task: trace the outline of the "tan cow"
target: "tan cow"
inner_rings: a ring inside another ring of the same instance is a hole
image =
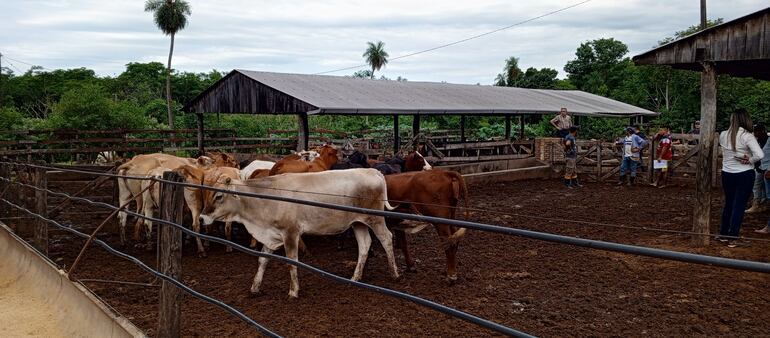
[[[318,148],[318,156],[309,161],[303,160],[301,153],[290,155],[279,161],[270,169],[270,176],[287,173],[294,173],[317,172],[329,170],[338,160],[338,151],[333,145],[325,145]]]
[[[117,171],[118,175],[138,177],[146,177],[154,170],[160,168],[167,170],[173,170],[186,165],[201,168],[208,168],[212,166],[237,166],[235,159],[230,155],[222,153],[208,153],[214,157],[202,156],[197,159],[183,158],[167,154],[157,153],[153,154],[137,155],[128,162],[118,167]],[[127,203],[135,196],[136,212],[143,213],[144,201],[140,194],[143,189],[142,184],[142,180],[123,178],[118,180],[119,196],[119,205],[123,205]],[[118,215],[120,231],[121,243],[125,245],[127,241],[125,229],[127,218],[127,214],[121,211]],[[134,240],[140,240],[141,234],[141,228],[143,223],[141,219],[137,219],[134,230]],[[196,223],[198,226],[196,231],[200,231],[199,226],[198,215],[194,213],[194,231]],[[190,207],[190,200],[186,198],[188,207]],[[199,214],[200,207],[197,208]],[[190,208],[192,212],[195,209]]]
[[[383,217],[316,207],[266,199],[259,199],[218,192],[204,193],[204,208],[202,216],[204,223],[209,224],[216,220],[230,220],[242,223],[250,234],[263,244],[263,252],[271,253],[283,246],[288,258],[298,260],[299,241],[303,234],[320,235],[332,235],[341,233],[352,226],[358,243],[358,260],[352,279],[357,281],[361,279],[371,241],[368,229],[372,229],[384,248],[393,277],[399,278],[393,253],[392,235],[387,228]],[[216,188],[315,201],[339,205],[352,206],[376,210],[393,209],[387,202],[387,193],[384,176],[374,169],[353,169],[341,171],[327,171],[314,173],[277,175],[256,180],[242,181],[219,177],[204,180]],[[268,259],[260,257],[258,270],[250,291],[258,294]],[[298,297],[299,287],[296,266],[290,266],[291,281],[289,297]]]

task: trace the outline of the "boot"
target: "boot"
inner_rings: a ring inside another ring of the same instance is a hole
[[[566,179],[565,177],[564,182],[565,186],[568,188],[573,188],[572,183],[570,179]]]
[[[574,178],[573,180],[572,178],[572,186],[579,188],[583,187],[583,185],[579,183],[579,182],[578,178]]]
[[[629,186],[629,187],[634,185],[635,181],[635,178],[637,177],[631,176],[628,181],[627,186]]]
[[[624,185],[626,180],[625,181],[625,177],[626,176],[622,175],[621,174],[620,179],[617,185],[620,186]]]
[[[764,208],[762,206],[760,202],[756,199],[754,199],[750,208],[745,211],[747,213],[755,213],[762,212]]]

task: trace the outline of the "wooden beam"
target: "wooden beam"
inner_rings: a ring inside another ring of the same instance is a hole
[[[40,219],[36,219],[35,223],[33,243],[36,249],[40,251],[44,255],[48,256],[48,223]],[[46,218],[47,214],[47,192],[44,190],[35,190],[34,194],[35,200],[35,213]],[[41,189],[47,189],[47,184],[46,169],[36,168],[32,168],[32,177],[33,185]]]
[[[202,113],[198,113],[196,114],[197,120],[197,140],[199,156],[205,155],[204,140],[204,118]]]
[[[466,130],[465,132],[466,126],[466,117],[465,115],[461,115],[460,122],[460,123],[461,142],[464,143],[465,143],[467,139],[466,138]]]
[[[412,136],[413,138],[417,136],[420,132],[420,115],[416,115],[413,115]]]
[[[710,225],[712,178],[712,161],[715,139],[715,134],[717,95],[717,72],[714,63],[704,62],[701,77],[701,123],[700,140],[698,147],[696,182],[696,201],[694,209],[692,231],[699,234],[692,237],[692,244],[699,246],[704,246],[709,244]]]
[[[299,113],[298,116],[298,129],[299,131],[298,136],[297,151],[307,150],[309,143],[309,132],[310,134],[309,126],[308,117],[307,113]]]
[[[505,118],[505,138],[506,140],[510,140],[511,138],[511,117],[510,115],[506,115]]]
[[[525,116],[521,115],[520,114],[518,118],[519,120],[519,126],[520,124],[519,133],[519,140],[521,140],[525,139]]]
[[[168,281],[162,281],[160,291],[158,324],[157,337],[180,337],[181,327],[181,311],[182,291]],[[181,280],[182,276],[181,266],[182,258],[182,232],[177,228],[167,224],[159,224],[158,253],[160,272],[174,279]],[[184,200],[184,187],[178,185],[161,183],[161,218],[179,224],[183,222]],[[163,173],[163,179],[174,182],[184,182],[183,177],[175,172],[169,171]]]
[[[394,114],[393,117],[393,149],[394,149],[392,153],[397,154],[400,149],[400,145],[399,126],[399,115]]]

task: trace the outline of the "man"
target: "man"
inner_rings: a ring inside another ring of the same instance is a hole
[[[628,186],[632,186],[635,182],[637,166],[640,160],[640,151],[643,140],[637,135],[636,135],[633,127],[626,127],[626,136],[619,143],[623,148],[623,157],[621,165],[619,186],[625,184]],[[627,171],[630,177],[628,181],[626,181],[626,173]]]
[[[662,126],[656,136],[659,140],[659,144],[656,152],[657,156],[657,161],[661,164],[654,167],[658,171],[657,178],[652,185],[662,189],[667,185],[668,175],[668,169],[672,159],[673,159],[672,142],[670,135],[670,129],[666,126]]]
[[[571,116],[568,113],[567,108],[561,108],[559,115],[550,120],[551,125],[557,130],[556,135],[561,138],[565,138],[568,133],[569,135],[569,130],[573,125]]]
[[[565,161],[565,167],[564,182],[567,188],[582,187],[577,178],[576,165],[577,157],[576,136],[578,127],[572,125],[568,130],[569,133],[564,137]]]
[[[700,121],[696,120],[693,125],[693,129],[688,132],[688,134],[692,135],[696,135],[699,137],[700,132]],[[699,139],[700,138],[696,138],[692,140],[687,143],[691,145],[696,145],[699,143]]]

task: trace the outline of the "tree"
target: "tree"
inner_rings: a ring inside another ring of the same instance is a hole
[[[384,50],[384,43],[381,41],[376,42],[378,43],[367,42],[368,47],[362,56],[365,58],[366,62],[370,65],[372,70],[370,77],[373,80],[375,71],[379,70],[383,67],[388,63],[389,54]]]
[[[533,67],[530,67],[516,80],[515,87],[539,89],[555,89],[556,85],[558,72],[554,69],[548,68],[537,69]]]
[[[518,65],[519,61],[518,57],[509,57],[506,61],[504,66],[503,73],[497,75],[495,82],[495,86],[515,86],[517,79],[521,76],[522,72]]]
[[[170,129],[174,129],[174,115],[172,111],[171,86],[171,62],[173,53],[175,36],[177,32],[185,28],[187,24],[187,17],[192,13],[189,4],[183,0],[148,0],[145,4],[145,11],[153,13],[155,22],[159,29],[165,34],[170,36],[170,46],[167,66],[166,85],[167,112],[168,116],[168,125]]]
[[[625,56],[628,52],[628,47],[623,43],[613,38],[604,38],[583,43],[578,48],[576,52],[576,59],[570,61],[565,65],[564,69],[567,73],[570,80],[578,89],[600,95],[606,96],[610,96],[611,92],[623,82],[624,78],[624,71],[632,62]]]

